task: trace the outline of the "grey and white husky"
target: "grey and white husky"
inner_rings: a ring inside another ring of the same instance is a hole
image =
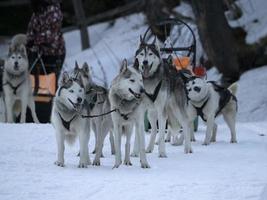
[[[14,122],[14,117],[20,113],[21,113],[20,122],[23,123],[26,121],[26,112],[28,106],[31,111],[33,119],[35,123],[39,123],[35,110],[35,104],[32,92],[31,82],[28,69],[29,65],[28,60],[26,49],[24,44],[26,43],[26,38],[21,34],[14,36],[10,45],[7,59],[5,61],[3,77],[3,86],[5,106],[6,108],[7,122],[11,123]]]
[[[127,67],[127,62],[128,61],[124,60],[120,70],[120,72],[112,82],[109,94],[109,98],[111,106],[111,109],[115,111],[111,114],[114,128],[115,144],[115,163],[114,168],[118,168],[122,164],[121,155],[121,142],[122,132],[124,131],[126,135],[125,155],[124,164],[127,165],[132,165],[130,158],[130,147],[131,137],[133,126],[135,126],[136,132],[136,137],[139,144],[140,160],[142,168],[150,168],[146,158],[145,147],[144,122],[144,113],[145,105],[143,100],[144,92],[142,76],[137,70],[132,67]]]
[[[192,120],[198,115],[207,123],[207,127],[205,139],[203,145],[207,145],[211,142],[215,142],[216,138],[217,126],[215,122],[215,118],[219,115],[223,115],[225,121],[229,127],[231,132],[231,138],[230,143],[237,143],[236,136],[236,132],[235,127],[237,108],[237,99],[235,95],[237,88],[237,83],[232,84],[229,88],[224,88],[218,85],[212,81],[207,81],[201,78],[188,74],[184,74],[186,84],[186,88],[188,100],[188,108],[189,115]]]
[[[185,133],[185,153],[192,153],[190,138],[190,127],[188,115],[187,116],[186,96],[184,88],[184,84],[181,77],[172,64],[171,56],[168,60],[163,60],[160,54],[160,50],[155,37],[152,43],[147,43],[140,35],[140,44],[135,56],[135,66],[142,74],[144,83],[144,87],[146,92],[146,96],[150,101],[148,108],[148,118],[151,124],[152,132],[149,144],[146,151],[149,153],[153,151],[156,137],[157,124],[156,123],[158,120],[159,132],[159,157],[166,157],[165,143],[164,138],[167,118],[169,124],[173,130],[172,132],[180,130],[180,123]]]
[[[77,136],[79,137],[80,151],[80,161],[78,167],[82,168],[86,168],[90,163],[88,148],[89,137],[90,127],[87,119],[83,118],[82,115],[87,115],[84,107],[85,93],[84,88],[82,82],[76,79],[69,77],[68,73],[64,72],[62,76],[62,80],[57,90],[56,95],[54,99],[51,117],[51,122],[55,129],[58,153],[57,154],[57,160],[55,164],[62,167],[64,166],[64,159],[65,139],[69,144],[73,144]]]
[[[90,70],[88,64],[84,63],[83,67],[79,68],[77,64],[74,70],[74,76],[75,76],[82,81],[85,87],[87,113],[92,116],[93,115],[100,115],[106,113],[110,111],[110,103],[108,97],[108,91],[106,88],[96,85],[92,80]],[[110,133],[111,153],[115,154],[114,139],[112,132],[113,125],[110,114],[101,116],[90,118],[91,127],[95,134],[95,148],[93,153],[96,153],[95,158],[92,165],[100,165],[100,157],[104,154],[102,153],[103,145],[104,141],[109,131]]]

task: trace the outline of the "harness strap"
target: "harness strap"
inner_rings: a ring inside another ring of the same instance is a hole
[[[20,82],[17,86],[14,86],[9,82],[8,81],[2,85],[9,85],[13,90],[13,94],[16,95],[17,93],[17,89],[22,85],[25,80],[24,78],[24,80]]]
[[[64,119],[58,111],[58,114],[60,118],[65,129],[68,129],[66,130],[70,131],[70,125],[73,120],[78,116],[76,115],[75,115],[68,121],[64,120]]]
[[[207,122],[205,121],[207,121],[204,117],[204,115],[203,110],[207,103],[209,99],[208,97],[207,99],[203,104],[201,107],[198,107],[193,105],[193,106],[196,110],[197,111],[197,115],[201,117],[203,121]]]
[[[108,112],[97,115],[82,115],[82,118],[94,118],[104,116],[110,114],[110,113],[118,111],[118,109],[114,109],[109,111]]]
[[[162,84],[162,80],[161,80],[156,87],[153,94],[148,94],[150,93],[145,92],[146,96],[154,103],[157,98],[158,95]]]

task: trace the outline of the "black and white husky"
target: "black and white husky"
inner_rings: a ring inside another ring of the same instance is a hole
[[[109,94],[109,98],[111,106],[111,109],[115,111],[111,114],[114,128],[115,144],[115,163],[114,168],[118,168],[122,164],[121,155],[121,139],[123,131],[125,132],[126,136],[125,154],[124,165],[132,165],[130,158],[130,146],[132,130],[133,126],[135,126],[136,132],[136,137],[139,144],[140,160],[142,168],[150,168],[146,158],[145,147],[144,122],[144,113],[145,105],[143,100],[144,92],[142,76],[137,70],[132,67],[127,67],[127,62],[128,61],[124,60],[120,70],[119,74],[112,82]]]
[[[26,40],[26,36],[22,34],[17,34],[19,35],[14,36],[10,45],[7,59],[5,60],[2,84],[3,84],[4,98],[5,105],[6,109],[7,122],[11,123],[14,122],[14,117],[20,113],[21,113],[20,122],[23,123],[26,121],[26,111],[28,106],[31,111],[33,119],[35,123],[39,123],[36,113],[35,108],[35,104],[32,92],[31,82],[28,69],[29,66],[27,54],[25,46]]]
[[[217,126],[215,122],[215,118],[219,115],[222,114],[226,123],[229,127],[231,132],[231,138],[230,143],[237,143],[236,136],[236,132],[235,127],[237,108],[237,99],[235,95],[237,88],[237,83],[232,84],[229,88],[224,88],[211,81],[207,81],[201,78],[184,73],[186,84],[186,88],[188,100],[188,108],[189,115],[192,120],[198,115],[207,123],[207,127],[205,139],[203,144],[206,145],[210,144],[210,142],[215,142],[216,138]]]
[[[89,137],[89,133],[90,127],[87,120],[81,116],[86,114],[84,106],[85,93],[83,85],[80,80],[69,77],[68,73],[64,72],[62,76],[62,80],[57,91],[54,99],[51,117],[51,122],[55,129],[56,138],[58,151],[56,165],[63,167],[64,165],[64,159],[65,139],[69,144],[73,144],[77,136],[79,137],[80,151],[80,161],[78,167],[82,168],[86,168],[90,163],[88,148]]]
[[[161,57],[159,47],[156,42],[156,37],[152,43],[147,43],[140,35],[140,44],[135,56],[136,59],[135,66],[142,74],[144,83],[144,87],[146,92],[146,96],[150,101],[148,108],[148,118],[152,128],[152,132],[149,144],[146,150],[149,153],[153,151],[156,137],[157,123],[158,120],[159,132],[159,157],[166,157],[165,143],[164,139],[166,123],[167,119],[168,119],[169,124],[175,124],[179,121],[185,133],[185,153],[190,153],[192,152],[190,140],[189,119],[187,115],[186,96],[182,79],[178,73],[174,69],[171,59],[164,61]],[[181,128],[178,126],[177,131]]]
[[[110,111],[110,103],[108,97],[108,91],[106,88],[99,86],[93,82],[88,64],[84,63],[83,67],[79,68],[77,63],[74,70],[74,76],[82,81],[84,85],[85,89],[85,94],[87,113],[91,116],[95,115],[96,116]],[[105,115],[91,118],[90,121],[91,127],[95,135],[95,148],[93,152],[96,154],[92,165],[100,165],[100,158],[102,154],[103,144],[105,139],[109,131],[110,133],[111,153],[115,155],[114,138],[112,132],[113,126],[110,113],[109,115]]]

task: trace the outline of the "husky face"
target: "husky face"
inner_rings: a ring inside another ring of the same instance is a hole
[[[57,92],[57,96],[56,98],[70,110],[80,111],[82,109],[85,97],[85,94],[83,85],[78,81],[74,79],[69,77],[69,75],[65,72],[64,72],[60,87],[59,88]]]
[[[195,101],[197,102],[202,100],[207,96],[208,92],[208,87],[206,81],[204,79],[192,76],[191,78],[187,80],[186,85],[187,95],[190,100]]]
[[[135,65],[137,65],[139,70],[142,74],[144,78],[147,78],[153,75],[157,70],[161,62],[160,51],[158,46],[156,43],[156,39],[155,37],[154,41],[150,44],[145,43],[143,38],[140,35],[140,43],[139,48],[136,52],[136,54],[135,56],[136,60]]]
[[[19,45],[21,46],[14,47],[10,47],[9,50],[8,57],[5,63],[5,70],[11,74],[15,75],[19,75],[27,71],[28,69],[28,61],[27,56],[26,49],[24,45]]]
[[[144,92],[144,88],[142,76],[135,68],[131,67],[127,67],[127,62],[128,61],[124,60],[120,70],[120,73],[116,80],[116,84],[117,94],[122,98],[126,100],[140,99],[143,92]]]

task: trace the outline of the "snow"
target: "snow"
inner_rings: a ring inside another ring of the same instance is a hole
[[[261,38],[266,37],[267,33],[267,25],[266,27],[267,21],[266,9],[267,7],[267,1],[265,0],[237,0],[237,4],[241,9],[243,13],[243,15],[239,19],[232,21],[230,21],[230,25],[233,27],[241,27],[245,29],[247,33],[246,39],[247,43],[251,44],[259,41]]]
[[[205,127],[201,126],[196,134],[197,142],[193,144],[194,153],[189,155],[183,153],[183,148],[167,145],[168,158],[162,159],[157,157],[157,150],[147,156],[152,169],[140,169],[139,158],[132,158],[133,167],[122,166],[117,169],[112,169],[114,162],[114,157],[110,155],[110,147],[107,139],[105,143],[104,150],[105,158],[102,158],[102,167],[90,166],[86,169],[77,169],[78,161],[76,155],[78,151],[78,144],[71,148],[67,145],[65,156],[66,167],[62,168],[52,165],[56,158],[56,144],[54,130],[50,124],[37,125],[33,124],[0,124],[1,131],[0,150],[1,154],[0,167],[1,171],[0,176],[0,200],[18,199],[22,200],[37,199],[65,199],[126,199],[177,199],[190,200],[194,199],[203,200],[212,199],[221,200],[225,199],[230,200],[259,199],[264,186],[267,182],[267,142],[266,137],[267,122],[252,123],[237,123],[238,144],[229,144],[230,137],[228,128],[223,124],[219,125],[217,143],[206,146],[200,145],[204,138]],[[91,152],[94,141],[91,139],[89,148]],[[91,160],[94,156],[90,154]]]

